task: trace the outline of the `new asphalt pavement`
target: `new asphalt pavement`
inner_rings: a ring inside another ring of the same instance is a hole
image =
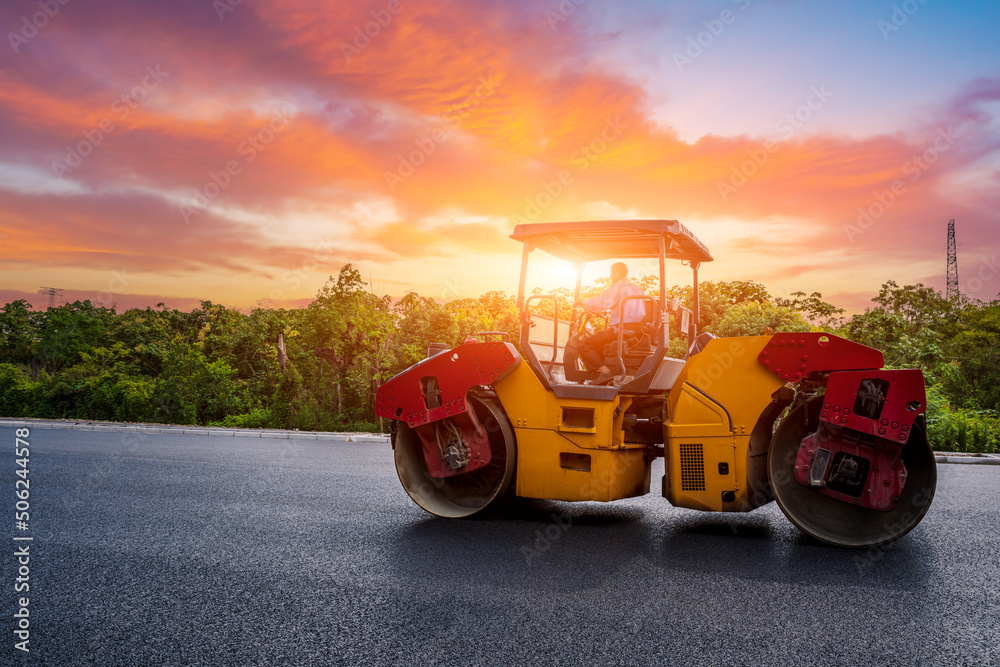
[[[582,665],[1000,665],[1000,535],[997,506],[1000,466],[940,464],[937,495],[924,522],[888,548],[857,552],[818,545],[798,532],[773,504],[749,514],[707,514],[673,508],[657,494],[608,504],[517,501],[490,518],[454,521],[432,518],[408,499],[395,476],[389,445],[380,439],[249,433],[215,437],[180,429],[92,430],[32,427],[19,456],[14,424],[0,424],[3,509],[8,536],[1,560],[4,622],[0,664],[103,665],[549,664]],[[29,504],[27,528],[15,524],[18,500]],[[27,501],[18,497],[17,479],[29,479]],[[657,489],[663,462],[655,462],[653,487]]]

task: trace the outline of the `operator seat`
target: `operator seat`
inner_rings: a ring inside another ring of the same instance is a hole
[[[623,340],[622,358],[628,375],[634,375],[640,366],[653,351],[654,347],[652,343],[656,327],[653,314],[647,307],[647,312],[637,330],[626,330]],[[610,368],[618,368],[618,342],[614,341],[604,346],[605,364]]]
[[[655,350],[653,342],[657,327],[655,314],[648,300],[645,304],[646,312],[638,328],[627,328],[622,339],[623,349],[622,360],[625,365],[626,374],[634,376],[642,365]],[[583,383],[593,378],[595,373],[577,368],[578,353],[573,344],[567,344],[563,360],[566,380],[573,383]],[[604,364],[618,373],[621,369],[619,363],[618,340],[606,343],[603,349]]]

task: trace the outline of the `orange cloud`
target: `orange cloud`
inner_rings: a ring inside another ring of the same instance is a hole
[[[383,263],[424,256],[467,257],[471,267],[488,255],[517,253],[502,228],[520,221],[580,218],[599,208],[694,221],[743,220],[746,230],[716,240],[737,258],[766,257],[772,276],[807,276],[821,252],[850,256],[883,248],[926,247],[940,230],[914,221],[975,218],[968,228],[984,235],[996,222],[996,172],[979,175],[980,189],[954,188],[956,175],[977,168],[999,148],[984,104],[1000,100],[1000,81],[974,81],[924,125],[891,135],[860,138],[830,135],[786,138],[707,135],[690,144],[652,117],[645,83],[599,64],[594,48],[617,37],[591,36],[582,23],[568,22],[552,30],[537,4],[433,1],[363,4],[277,0],[241,4],[220,19],[208,2],[185,2],[111,11],[76,5],[0,73],[0,137],[6,150],[1,160],[56,177],[56,164],[110,118],[115,126],[57,183],[78,189],[64,193],[0,190],[0,255],[23,266],[140,267],[166,275],[210,267],[238,274],[279,272],[310,260],[309,233],[335,233],[340,244],[333,261]],[[116,101],[142,83],[157,64],[170,74],[123,115]],[[180,206],[194,207],[194,222],[186,225]],[[326,215],[330,232],[314,219]]]

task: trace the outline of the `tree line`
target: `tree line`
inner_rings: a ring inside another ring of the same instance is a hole
[[[205,301],[190,313],[159,306],[119,312],[84,301],[36,311],[25,299],[7,303],[0,312],[0,416],[99,420],[334,431],[376,431],[388,428],[374,414],[375,391],[381,383],[421,359],[432,341],[455,346],[477,331],[506,331],[516,342],[520,326],[515,299],[499,291],[443,303],[410,292],[397,301],[375,294],[350,264],[320,289],[315,300],[302,309],[257,308],[248,313]],[[705,281],[700,290],[701,328],[720,336],[760,335],[766,332],[823,330],[883,350],[888,368],[922,368],[928,387],[928,421],[931,441],[938,450],[996,452],[1000,441],[1000,301],[948,300],[929,287],[885,283],[867,311],[848,318],[818,293],[773,297],[763,285],[750,281]],[[676,317],[671,320],[669,355],[682,357],[687,348]],[[691,286],[668,287],[666,297],[692,308]],[[555,290],[561,317],[572,309],[571,290]],[[605,277],[583,291],[584,298],[596,295],[607,285]],[[655,277],[640,280],[647,294],[658,296]],[[534,311],[551,315],[552,301],[542,300]]]

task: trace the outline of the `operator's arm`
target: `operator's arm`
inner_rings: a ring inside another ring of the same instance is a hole
[[[612,285],[598,296],[591,299],[584,300],[583,305],[586,310],[595,313],[599,313],[604,311],[613,309],[618,303],[620,299],[618,292],[617,285]]]

